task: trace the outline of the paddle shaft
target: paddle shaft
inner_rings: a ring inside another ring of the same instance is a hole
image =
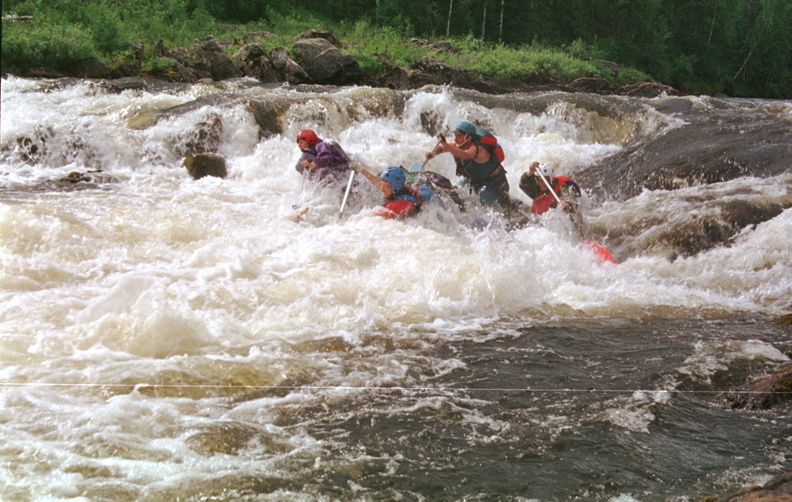
[[[440,136],[440,138],[433,149],[432,148],[432,152],[434,155],[437,148],[445,139],[444,137]],[[430,160],[435,157],[429,157],[431,158],[426,158],[424,162],[422,163],[421,167],[422,171],[423,169]]]
[[[557,195],[555,191],[544,176],[537,169],[536,173],[542,180],[550,193],[551,193],[558,204],[560,205],[562,202],[558,195]]]
[[[348,183],[345,192],[340,209],[339,214],[339,218],[342,216],[350,193],[355,173],[355,170],[350,170],[350,175]]]

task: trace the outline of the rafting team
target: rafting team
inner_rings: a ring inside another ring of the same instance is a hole
[[[434,172],[418,173],[425,183],[411,183],[407,179],[416,177],[399,166],[389,166],[376,176],[349,159],[338,144],[325,142],[312,130],[302,130],[297,136],[297,143],[302,155],[295,168],[308,179],[319,182],[329,182],[341,179],[350,168],[361,174],[384,195],[384,204],[376,213],[385,218],[400,218],[417,212],[423,204],[433,198],[437,189],[451,195],[456,202],[462,202],[453,192],[453,187],[448,179]],[[448,142],[442,136],[433,151],[425,153],[427,161],[442,153],[451,153],[456,163],[456,174],[463,178],[459,186],[469,186],[478,196],[483,205],[495,207],[506,213],[512,211],[515,205],[508,195],[509,185],[502,162],[504,154],[496,139],[487,131],[466,121],[458,123],[454,131],[454,142]],[[580,222],[578,198],[582,195],[579,185],[570,178],[555,175],[552,164],[532,162],[527,172],[521,176],[519,188],[532,199],[531,213],[540,215],[552,208],[559,207],[573,216],[576,223]]]

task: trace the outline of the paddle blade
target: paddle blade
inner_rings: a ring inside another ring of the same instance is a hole
[[[587,246],[596,256],[600,264],[608,262],[616,264],[617,263],[608,250],[602,246],[594,242],[590,241],[586,241]]]
[[[416,162],[411,166],[409,171],[412,172],[419,172],[423,171],[423,164]]]

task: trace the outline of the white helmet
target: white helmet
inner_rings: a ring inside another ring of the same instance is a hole
[[[554,168],[553,164],[549,163],[540,163],[536,171],[546,178],[552,178],[554,175]]]

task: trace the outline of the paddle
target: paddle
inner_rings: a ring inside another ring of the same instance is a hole
[[[612,256],[604,247],[592,241],[585,241],[587,246],[598,258],[601,263],[607,262],[616,263],[615,259]],[[535,174],[539,176],[558,204],[560,207],[562,203],[560,198],[544,176],[540,171],[536,170]]]
[[[423,163],[419,163],[417,162],[412,165],[410,169],[410,173],[417,172],[422,172],[427,164],[434,157],[430,157],[425,159]],[[440,135],[438,137],[439,139],[434,148],[433,146],[432,152],[434,152],[441,143],[445,141],[444,136]]]
[[[339,221],[343,215],[345,208],[352,186],[355,173],[356,173],[354,169],[350,169],[350,174],[349,179],[342,202],[339,213],[338,217]]]

